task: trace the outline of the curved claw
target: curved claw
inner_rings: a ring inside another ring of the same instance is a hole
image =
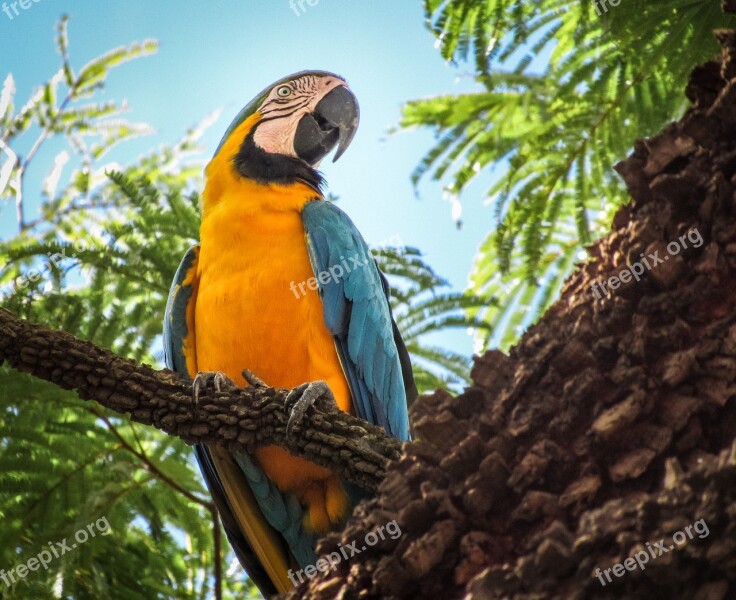
[[[199,402],[199,395],[200,391],[208,386],[211,382],[217,392],[221,392],[227,386],[237,387],[233,381],[224,373],[219,371],[206,371],[197,374],[193,382],[193,399],[196,406]]]
[[[249,386],[256,388],[269,388],[269,386],[252,371],[248,369],[242,371],[243,377]]]
[[[331,390],[325,381],[317,381],[300,385],[291,390],[287,396],[285,403],[285,408],[290,414],[286,429],[287,435],[290,439],[294,427],[300,424],[304,417],[308,408],[314,404],[318,399],[323,397],[335,403],[335,399]]]

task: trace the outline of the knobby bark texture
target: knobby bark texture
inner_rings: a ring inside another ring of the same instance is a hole
[[[289,593],[288,598],[515,598],[663,598],[736,599],[736,165],[736,34],[718,31],[723,58],[695,69],[686,92],[693,105],[685,117],[655,137],[636,144],[634,154],[616,167],[630,189],[631,202],[616,215],[611,234],[588,250],[591,258],[568,279],[561,298],[508,355],[494,350],[475,360],[473,386],[457,397],[441,392],[420,399],[411,410],[415,439],[398,463],[391,465],[375,499],[360,506],[345,529],[322,540],[318,550],[329,555],[354,542],[359,552]],[[599,298],[590,286],[646,259],[645,273]],[[649,548],[653,549],[644,565],[602,581],[594,574]],[[369,544],[364,535],[395,519],[403,535]],[[671,535],[702,519],[704,524],[684,541]]]
[[[193,401],[191,384],[169,370],[159,371],[123,358],[64,332],[56,331],[18,319],[7,310],[0,309],[0,365],[5,362],[18,370],[54,383],[65,389],[76,390],[82,399],[93,400],[119,413],[129,413],[134,421],[153,426],[188,443],[207,443],[224,445],[232,451],[245,450],[251,453],[257,447],[270,444],[278,445],[297,455],[322,465],[364,488],[373,490],[383,478],[386,465],[399,456],[402,444],[386,435],[382,429],[340,411],[337,406],[323,399],[307,411],[304,421],[294,428],[292,436],[285,435],[288,416],[284,404],[288,390],[276,388],[238,388],[234,386],[218,392],[211,385],[201,390],[197,405]]]

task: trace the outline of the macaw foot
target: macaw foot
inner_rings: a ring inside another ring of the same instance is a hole
[[[306,410],[322,397],[336,405],[336,403],[333,393],[325,381],[317,381],[300,385],[292,389],[287,396],[285,403],[286,410],[290,415],[287,424],[287,437],[291,437],[293,428],[301,422],[306,414]]]
[[[339,479],[332,474],[328,479],[316,482],[300,493],[300,499],[307,507],[303,522],[306,529],[319,535],[325,533],[341,522],[350,514],[351,504],[350,499]]]
[[[269,388],[269,386],[252,371],[248,369],[242,371],[243,377],[249,386],[256,388]]]
[[[196,406],[199,402],[199,394],[201,390],[207,388],[211,383],[217,392],[221,392],[225,388],[230,386],[237,387],[236,385],[225,373],[217,371],[205,371],[197,374],[193,382],[193,399]]]

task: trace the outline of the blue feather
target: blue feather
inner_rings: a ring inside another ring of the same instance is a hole
[[[184,355],[183,343],[188,335],[186,317],[186,312],[193,293],[191,286],[184,284],[191,269],[195,267],[198,256],[199,246],[194,246],[187,251],[178,268],[173,282],[170,291],[165,312],[163,338],[164,352],[166,367],[187,378],[192,378],[187,370],[186,359]]]
[[[397,345],[395,325],[392,318],[383,281],[368,246],[348,216],[332,203],[322,200],[307,203],[302,212],[310,259],[315,276],[340,266],[344,272],[341,277],[331,277],[327,283],[318,285],[323,300],[324,320],[335,341],[336,348],[347,377],[356,412],[359,417],[385,428],[389,434],[401,440],[409,439],[406,383]],[[409,372],[409,381],[413,385]]]
[[[282,534],[294,556],[302,567],[316,563],[317,555],[314,549],[316,545],[316,539],[314,535],[307,532],[303,527],[303,520],[304,510],[295,495],[281,493],[272,481],[268,478],[260,467],[251,457],[244,453],[235,453],[234,457],[244,474],[268,523]]]

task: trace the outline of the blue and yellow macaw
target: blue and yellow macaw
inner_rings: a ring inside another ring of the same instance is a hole
[[[294,389],[288,401],[295,415],[321,394],[330,393],[340,409],[378,425],[400,440],[409,439],[407,401],[417,396],[409,358],[390,311],[387,284],[363,238],[346,214],[322,196],[323,178],[316,169],[323,158],[337,146],[336,161],[352,142],[359,120],[358,102],[343,78],[325,71],[305,71],[283,78],[259,94],[232,122],[207,167],[199,245],[192,247],[184,257],[173,281],[165,316],[164,343],[168,367],[193,380],[195,399],[200,385],[221,384],[226,377],[241,386],[261,383]],[[265,596],[289,590],[295,581],[289,570],[315,563],[315,537],[342,523],[362,493],[326,469],[271,445],[252,454],[232,453],[219,446],[197,446],[196,455],[230,541],[240,561]]]

